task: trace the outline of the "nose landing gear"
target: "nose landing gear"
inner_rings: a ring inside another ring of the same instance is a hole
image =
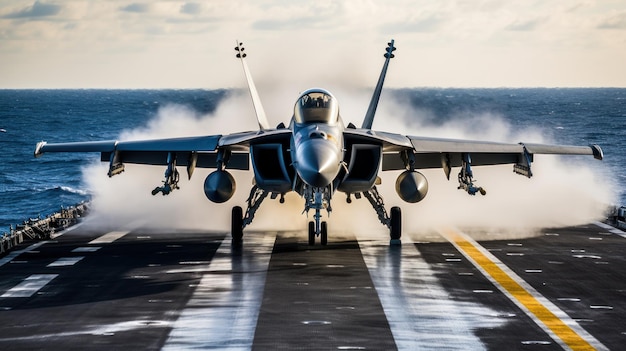
[[[308,242],[310,246],[311,246],[315,245],[316,237],[316,230],[315,225],[316,225],[314,221],[310,221],[308,225]],[[319,236],[320,236],[320,244],[324,246],[327,245],[328,239],[327,222],[323,221],[321,224]]]

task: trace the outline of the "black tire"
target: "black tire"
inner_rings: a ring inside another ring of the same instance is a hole
[[[315,223],[312,221],[311,220],[308,224],[308,242],[310,246],[316,245],[315,244]]]
[[[401,207],[392,207],[390,211],[390,238],[392,241],[396,240],[400,240],[402,232]]]
[[[232,241],[232,245],[236,247],[241,246],[243,241],[243,209],[239,206],[232,207],[231,227]]]
[[[320,242],[323,246],[327,245],[328,239],[327,226],[327,222],[322,222],[321,225],[321,235]]]

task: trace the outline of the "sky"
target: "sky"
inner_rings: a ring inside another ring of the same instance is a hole
[[[0,0],[0,88],[229,88],[245,86],[241,65],[233,56],[236,40],[244,42],[251,71],[260,84],[304,90],[308,87],[343,84],[359,87],[373,87],[382,67],[384,50],[388,41],[394,38],[397,49],[386,80],[388,87],[626,87],[626,0],[546,0],[532,1],[480,0],[357,0],[335,1],[263,0],[251,1],[229,0],[198,1],[170,0],[156,1]]]

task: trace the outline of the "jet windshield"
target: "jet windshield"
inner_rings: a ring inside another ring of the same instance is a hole
[[[338,106],[336,100],[329,92],[322,90],[309,90],[301,95],[296,104],[294,110],[294,115],[296,123],[302,124],[311,123],[324,123],[334,125],[338,120]]]

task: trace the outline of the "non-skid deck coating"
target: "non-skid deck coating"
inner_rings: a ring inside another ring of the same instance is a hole
[[[180,230],[122,230],[118,228],[95,229],[87,223],[47,242],[18,248],[19,252],[0,262],[0,350],[104,349],[167,350],[201,349],[234,350],[320,349],[329,350],[503,350],[621,349],[626,343],[626,300],[625,239],[622,234],[594,224],[567,228],[546,229],[537,236],[502,240],[498,231],[458,233],[476,246],[470,246],[446,231],[404,236],[402,247],[389,247],[387,238],[360,235],[331,236],[327,247],[308,247],[304,233],[290,232],[247,233],[243,249],[232,251],[227,233]],[[537,302],[557,319],[549,321],[572,329],[561,336],[546,326],[522,301]]]

